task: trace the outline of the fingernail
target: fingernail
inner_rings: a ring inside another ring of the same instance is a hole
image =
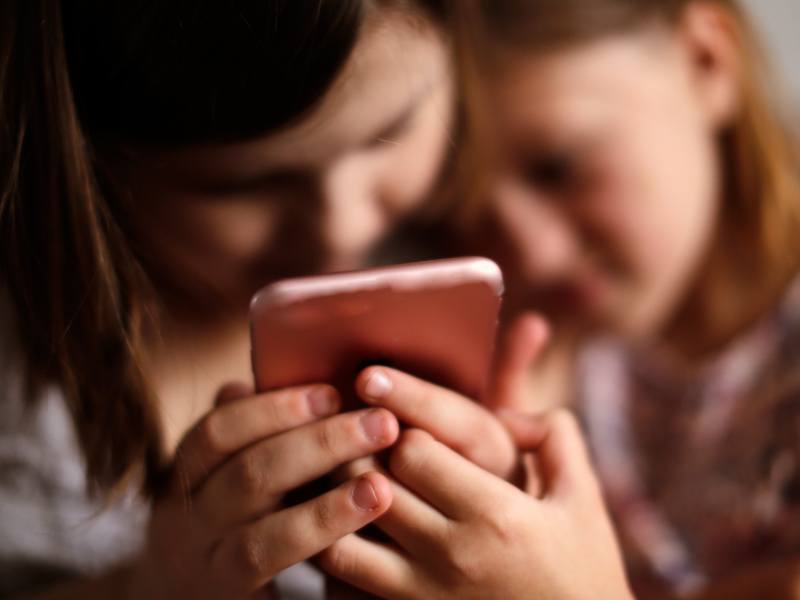
[[[366,381],[365,390],[365,394],[372,398],[378,399],[386,397],[392,390],[393,384],[391,380],[382,369],[373,369],[370,373]]]
[[[388,425],[386,416],[384,412],[380,410],[373,410],[364,414],[361,418],[361,426],[367,437],[374,442],[381,442],[388,436]]]
[[[356,506],[363,510],[370,511],[376,509],[380,503],[378,496],[373,486],[369,480],[365,478],[363,478],[358,481],[353,490],[352,498]]]
[[[327,387],[315,387],[308,392],[307,397],[307,402],[312,413],[316,416],[325,416],[331,414],[335,409],[335,399],[333,390]]]

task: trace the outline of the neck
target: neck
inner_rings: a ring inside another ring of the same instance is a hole
[[[246,315],[230,315],[199,319],[195,315],[169,312],[162,320],[157,334],[151,335],[147,342],[147,374],[153,384],[160,414],[166,455],[171,456],[179,441],[197,420],[212,408],[217,393],[222,386],[231,382],[251,383],[252,379],[249,355],[249,330]]]

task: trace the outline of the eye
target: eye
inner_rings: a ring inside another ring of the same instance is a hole
[[[538,156],[525,167],[526,177],[529,183],[543,189],[551,191],[562,191],[571,187],[577,182],[579,173],[576,158],[565,152],[556,152]]]
[[[404,136],[408,133],[411,128],[414,115],[413,111],[404,113],[400,118],[395,120],[386,127],[377,135],[368,142],[368,148],[383,148],[400,144]]]

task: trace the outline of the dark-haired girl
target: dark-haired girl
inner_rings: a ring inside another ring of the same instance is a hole
[[[48,597],[243,598],[265,587],[280,571],[311,556],[380,515],[392,501],[386,478],[370,473],[306,504],[288,509],[281,506],[282,494],[346,461],[385,448],[397,438],[397,419],[384,410],[337,415],[338,398],[326,384],[256,396],[245,386],[224,384],[249,380],[247,305],[255,289],[276,277],[363,266],[378,244],[433,196],[447,158],[453,104],[446,44],[435,2],[357,1],[127,2],[22,0],[0,5],[0,267],[2,290],[0,343],[0,595],[52,589]],[[60,588],[62,580],[89,578]]]

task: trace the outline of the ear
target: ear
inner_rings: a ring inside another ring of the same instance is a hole
[[[719,129],[728,125],[738,113],[741,100],[741,45],[739,32],[734,15],[721,6],[710,2],[697,1],[690,2],[685,10],[679,25],[679,35],[686,50],[693,83],[697,96],[706,115],[710,129]]]

